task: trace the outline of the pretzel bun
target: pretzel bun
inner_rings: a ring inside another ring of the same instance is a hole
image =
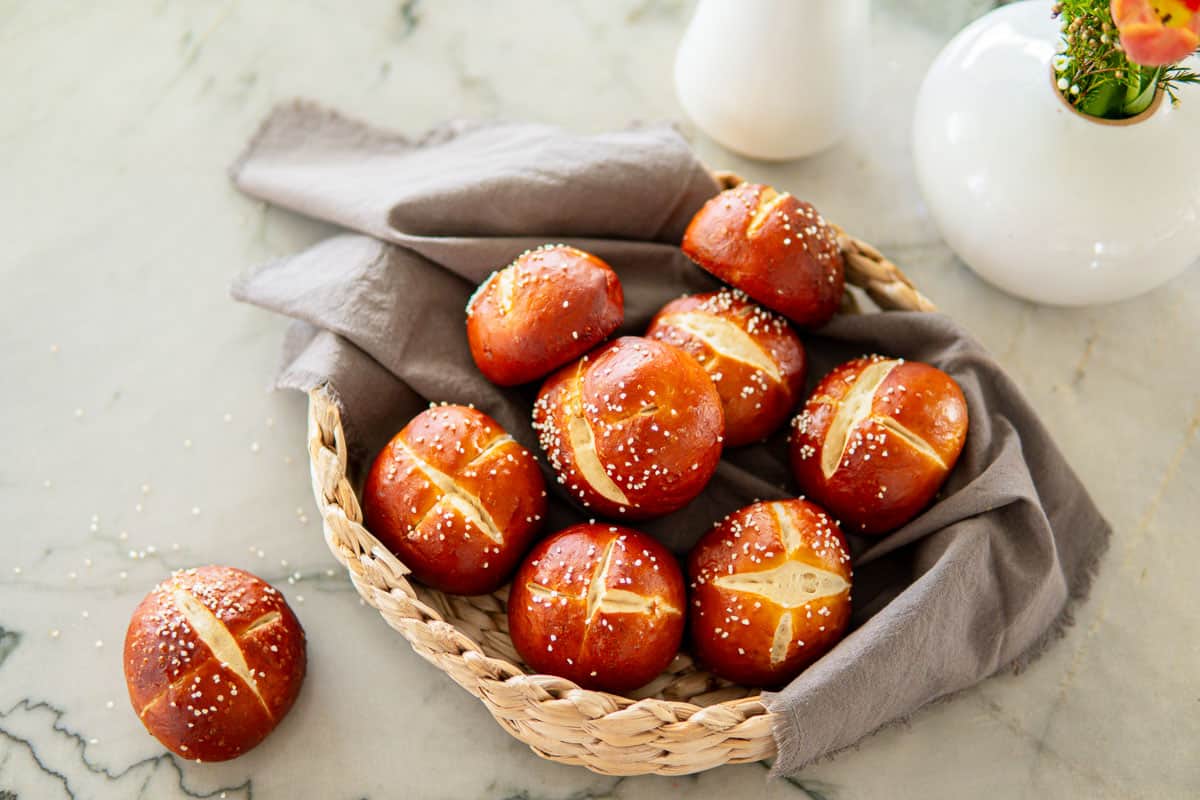
[[[839,306],[844,286],[844,264],[836,233],[812,205],[765,185],[743,184],[712,197],[693,218],[682,241],[682,251],[704,269],[769,308],[779,312],[800,326],[817,326],[828,322]]]
[[[618,692],[631,690],[650,682],[669,665],[679,648],[684,628],[685,591],[682,575],[673,555],[653,538],[625,527],[579,523],[539,542],[517,572],[508,599],[509,629],[514,646],[531,669],[567,678],[583,687]]]
[[[840,641],[850,620],[852,572],[846,542],[836,523],[818,505],[798,499],[754,504],[732,514],[701,538],[689,555],[688,570],[691,591],[690,628],[693,654],[715,674],[744,685],[775,686],[786,683]]]
[[[623,291],[616,274],[604,261],[586,252],[563,245],[548,245],[521,254],[512,264],[492,274],[478,289],[467,304],[467,333],[471,353],[480,371],[492,382],[506,387],[536,380],[583,355],[614,332],[623,321]]]
[[[609,516],[643,519],[668,513],[684,506],[700,493],[717,467],[722,447],[723,417],[719,395],[704,369],[685,351],[657,341],[636,337],[622,337],[550,376],[534,404],[533,419],[541,444],[560,481],[583,506]]]
[[[839,365],[820,382],[794,422],[790,448],[793,471],[802,491],[833,513],[848,530],[868,534],[884,533],[906,524],[929,504],[958,460],[968,429],[968,411],[961,389],[947,374],[930,365],[873,355]]]
[[[306,642],[302,627],[280,593],[256,576],[229,566],[208,566],[175,572],[151,591],[134,610],[124,642],[124,670],[131,703],[146,729],[168,749],[184,758],[200,761],[221,761],[235,758],[260,743],[289,711],[300,690],[306,672]]]
[[[400,558],[418,580],[434,588],[453,594],[483,594],[493,591],[505,582],[536,535],[546,511],[546,495],[543,478],[534,456],[509,436],[493,419],[476,409],[455,405],[439,405],[420,413],[385,446],[370,468],[363,491],[364,520],[369,530]]]
[[[646,336],[684,349],[698,361],[710,375],[720,396],[725,420],[725,445],[738,446],[764,439],[784,424],[802,395],[806,371],[805,352],[800,339],[785,320],[753,303],[741,291],[725,289],[718,292],[681,297],[665,305],[650,323]]]

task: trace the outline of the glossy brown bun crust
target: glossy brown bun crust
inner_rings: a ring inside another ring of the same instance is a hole
[[[622,337],[552,375],[543,386],[533,409],[534,428],[560,482],[581,505],[608,516],[643,519],[668,513],[684,506],[700,493],[717,467],[722,447],[723,419],[720,398],[707,373],[696,360],[679,348],[640,337]]]
[[[870,534],[886,533],[907,523],[929,504],[954,466],[963,447],[968,428],[968,412],[964,396],[955,381],[942,371],[923,363],[889,359],[877,355],[841,364],[821,381],[794,422],[791,443],[791,466],[801,490],[836,516],[848,531]]]
[[[124,669],[131,704],[148,731],[167,748],[182,757],[200,761],[221,761],[235,758],[260,743],[287,714],[299,692],[306,671],[306,643],[302,627],[280,593],[258,577],[232,567],[208,566],[174,573],[143,599],[131,617],[124,644]]]
[[[783,318],[751,302],[741,291],[726,289],[717,292],[682,297],[665,305],[650,323],[646,336],[684,349],[701,363],[713,380],[721,399],[725,421],[725,445],[738,446],[765,439],[784,424],[802,395],[806,372],[805,352],[799,337]]]
[[[769,308],[779,312],[800,326],[817,326],[827,322],[839,307],[844,287],[844,262],[835,231],[811,205],[765,185],[743,184],[711,198],[692,220],[681,243],[683,252],[704,269]]]
[[[753,504],[730,515],[702,538],[689,554],[688,569],[691,592],[690,636],[694,655],[717,675],[744,685],[773,686],[785,684],[840,641],[850,620],[852,571],[846,542],[835,522],[819,507],[802,499]]]
[[[428,586],[455,594],[483,594],[493,591],[505,582],[536,535],[546,511],[546,493],[542,476],[534,456],[509,436],[492,418],[475,409],[454,405],[433,406],[416,417],[384,447],[370,468],[362,494],[365,525],[412,570],[413,575]]]
[[[682,575],[673,555],[653,538],[625,527],[579,523],[547,538],[533,549],[515,576],[508,600],[509,629],[514,645],[526,663],[535,671],[561,676],[587,688],[621,692],[631,690],[650,682],[668,666],[678,651],[684,628],[685,591]]]
[[[578,358],[611,335],[623,322],[623,290],[615,273],[604,261],[588,253],[565,245],[549,245],[522,254],[510,265],[494,273],[475,293],[467,305],[467,333],[471,353],[480,371],[493,383],[508,387],[533,381]]]

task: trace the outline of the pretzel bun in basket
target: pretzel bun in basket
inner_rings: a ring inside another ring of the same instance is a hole
[[[844,262],[835,231],[813,207],[788,193],[780,194],[770,186],[743,183],[710,199],[693,218],[682,239],[682,251],[702,268],[801,326],[817,326],[828,322],[838,308],[844,289]]]
[[[417,579],[434,588],[453,594],[484,594],[495,590],[506,581],[541,526],[547,503],[544,482],[535,458],[487,415],[475,409],[456,405],[439,405],[420,413],[384,447],[370,468],[363,491],[363,514],[368,529],[409,567]]]
[[[615,272],[604,261],[589,253],[563,245],[549,245],[521,254],[512,264],[490,275],[467,304],[467,333],[471,353],[480,371],[492,382],[506,387],[537,380],[586,353],[613,333],[624,319],[623,291]]]
[[[202,761],[222,761],[237,757],[262,741],[289,711],[300,690],[306,669],[306,642],[302,627],[280,593],[255,575],[227,566],[207,566],[177,572],[146,595],[133,613],[124,642],[124,670],[131,704],[148,731],[171,751],[184,758]]]
[[[685,591],[682,574],[671,552],[649,536],[621,526],[579,523],[551,536],[537,545],[524,562],[513,581],[508,603],[509,628],[513,643],[527,664],[537,671],[565,677],[586,688],[627,691],[648,683],[670,665],[679,648],[684,628]]]
[[[961,389],[951,377],[931,365],[874,355],[847,362],[834,369],[819,383],[794,423],[790,447],[793,472],[802,491],[834,514],[849,531],[870,534],[886,533],[907,523],[929,504],[954,466],[963,447],[968,427],[968,411]]]
[[[699,361],[713,380],[721,399],[725,420],[725,445],[738,446],[764,439],[784,424],[802,395],[806,371],[805,351],[799,337],[783,318],[752,303],[741,291],[724,289],[718,292],[681,297],[665,305],[652,320],[646,335],[684,349]]]
[[[688,557],[690,596],[690,637],[694,654],[717,675],[745,685],[775,686],[784,684],[835,645],[843,635],[850,618],[852,577],[849,552],[839,527],[819,506],[801,499],[753,504],[732,514],[701,538]]]
[[[665,514],[683,507],[699,494],[714,473],[720,458],[724,425],[720,397],[704,368],[683,350],[658,341],[637,337],[622,337],[553,374],[543,386],[533,409],[533,422],[543,448],[562,485],[584,507],[614,518],[643,519]]]

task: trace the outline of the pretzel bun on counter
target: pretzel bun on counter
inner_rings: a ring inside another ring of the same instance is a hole
[[[369,469],[363,492],[363,510],[366,527],[407,565],[417,579],[431,587],[453,594],[484,594],[495,590],[506,581],[533,540],[545,516],[547,499],[543,479],[534,456],[508,435],[495,420],[476,409],[455,405],[435,405],[418,415],[385,446]]]
[[[504,387],[535,381],[591,350],[616,330],[624,319],[623,291],[616,274],[606,262],[586,252],[563,245],[548,245],[521,254],[512,264],[493,273],[472,296],[467,305],[467,332],[470,351],[480,371],[491,381]]]
[[[767,687],[785,684],[836,644],[844,634],[850,618],[852,573],[847,543],[835,522],[818,505],[798,499],[754,504],[733,513],[701,538],[689,555],[690,635],[693,654],[715,674],[740,684]]]
[[[725,421],[725,445],[738,446],[765,439],[784,424],[802,396],[806,372],[805,352],[799,337],[783,318],[749,301],[745,294],[737,290],[724,289],[717,292],[681,297],[665,305],[652,320],[646,336],[684,349],[699,361],[713,380],[721,399]]]
[[[306,641],[301,625],[279,592],[252,574],[227,566],[207,566],[175,572],[147,595],[133,613],[124,641],[124,670],[131,704],[147,730],[167,748],[183,758],[201,761],[221,761],[235,758],[260,743],[287,714],[300,690],[306,672]]]
[[[745,293],[758,302],[802,326],[818,326],[828,321],[839,307],[844,288],[844,262],[835,231],[811,205],[765,185],[743,183],[710,199],[693,218],[682,239],[682,251],[703,269]]]
[[[651,537],[622,526],[579,523],[545,539],[532,550],[514,578],[508,601],[509,628],[513,643],[525,662],[534,670],[567,678],[583,687],[618,692],[635,689],[653,680],[669,665],[679,649],[684,629],[685,588],[682,575],[673,554]]]
[[[847,530],[867,534],[884,533],[904,525],[924,509],[938,492],[962,451],[968,428],[968,410],[961,389],[949,375],[927,364],[873,355],[845,363],[832,370],[817,386],[794,423],[790,445],[793,472],[802,491],[834,514]]]
[[[541,444],[560,482],[581,505],[607,516],[641,520],[682,508],[699,494],[714,473],[720,458],[724,425],[720,397],[704,368],[683,350],[658,341],[637,337],[622,337],[552,375],[543,386],[533,409],[533,422]]]

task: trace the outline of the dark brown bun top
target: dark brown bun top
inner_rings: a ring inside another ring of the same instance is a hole
[[[521,254],[512,264],[492,274],[469,300],[467,307],[467,334],[473,358],[484,376],[498,385],[517,385],[539,379],[586,353],[613,333],[625,318],[622,285],[609,265],[594,255],[566,245],[547,245]]]
[[[800,326],[818,326],[828,321],[839,307],[844,288],[844,264],[835,229],[809,204],[765,185],[743,184],[713,197],[695,216],[684,235],[682,251],[705,270],[742,291],[761,304],[779,312]]]
[[[725,437],[727,446],[738,446],[763,439],[779,429],[791,413],[802,395],[806,373],[806,355],[799,336],[782,317],[752,302],[739,290],[725,288],[716,292],[683,296],[665,305],[651,321],[646,336],[680,347],[697,359],[710,375],[720,395],[725,415]]]
[[[288,712],[298,693],[306,670],[305,633],[280,592],[254,575],[231,567],[208,566],[176,572],[142,599],[131,619],[124,644],[124,667],[131,703],[145,726],[165,746],[185,758],[207,761],[228,760],[258,744]]]
[[[968,408],[961,389],[950,376],[929,364],[875,355],[840,364],[819,382],[793,426],[791,449],[793,470],[802,491],[830,510],[850,532],[878,534],[898,528],[916,516],[930,502],[958,460],[968,431]]]
[[[834,646],[843,635],[851,615],[852,561],[843,535],[833,519],[821,507],[802,499],[755,503],[733,513],[708,532],[690,552],[688,568],[691,591],[691,639],[695,655],[719,676],[748,685],[772,686],[783,684]]]
[[[535,458],[487,414],[467,406],[437,404],[417,415],[383,449],[370,467],[363,489],[364,522],[374,535],[403,561],[416,578],[427,585],[453,594],[482,594],[493,591],[507,580],[540,528],[547,506],[543,477]]]
[[[625,692],[648,683],[668,666],[678,651],[684,628],[685,589],[682,574],[672,553],[648,535],[620,526],[578,523],[545,539],[532,550],[514,578],[509,597],[508,616],[514,645],[533,669],[565,677],[585,687]]]
[[[642,519],[675,511],[699,494],[718,466],[723,442],[723,415],[719,395],[702,366],[682,349],[640,337],[622,337],[592,353],[548,378],[534,406],[534,425],[547,458],[572,496],[586,507],[617,518]]]

